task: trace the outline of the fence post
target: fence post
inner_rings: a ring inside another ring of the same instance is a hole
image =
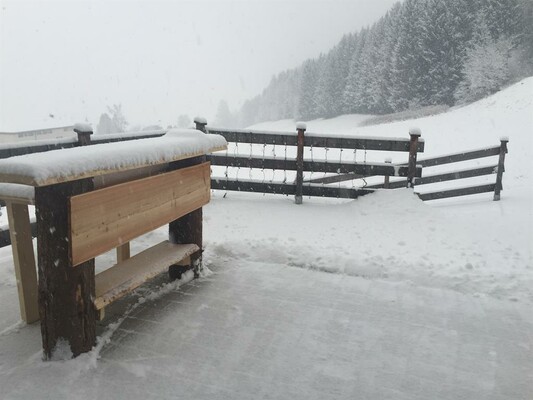
[[[92,128],[87,124],[82,124],[76,123],[78,124],[75,124],[73,129],[77,134],[78,142],[79,146],[83,146],[90,145],[91,143],[91,136],[93,132]]]
[[[385,175],[384,180],[384,189],[389,189],[390,187],[390,179],[389,175]],[[385,161],[385,163],[390,164],[392,163],[392,159],[390,158],[386,158]]]
[[[303,200],[303,167],[304,145],[304,136],[306,129],[306,124],[302,122],[298,122],[296,127],[297,129],[297,157],[296,164],[297,168],[296,179],[296,187],[295,204],[302,204]]]
[[[504,164],[505,160],[505,155],[508,151],[507,148],[507,144],[509,140],[507,137],[503,137],[499,140],[501,141],[500,147],[500,151],[498,164],[497,171],[496,183],[494,193],[493,201],[500,201],[500,193],[503,188],[502,183],[503,173],[505,170]]]
[[[196,129],[206,133],[207,120],[205,118],[196,116],[198,117],[196,117],[194,118],[195,128]]]
[[[421,132],[419,128],[411,128],[409,132],[410,136],[409,156],[408,171],[407,188],[413,188],[415,179],[416,171],[417,152],[418,144],[419,137],[421,136]]]

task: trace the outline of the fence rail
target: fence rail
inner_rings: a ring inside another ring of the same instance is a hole
[[[303,146],[308,147],[316,147],[343,149],[355,149],[402,152],[409,152],[410,148],[410,139],[406,138],[385,138],[363,137],[349,137],[322,135],[314,133],[305,133]],[[234,130],[215,128],[206,128],[210,134],[218,134],[225,137],[228,142],[252,144],[256,144],[298,146],[297,133],[287,132],[278,133],[278,132],[259,131],[243,130]],[[425,144],[423,140],[417,141],[417,152],[423,152]]]

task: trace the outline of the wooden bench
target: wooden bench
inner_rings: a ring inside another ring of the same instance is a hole
[[[51,358],[59,339],[67,340],[74,356],[90,350],[96,343],[95,328],[97,319],[101,317],[106,306],[128,293],[151,278],[168,269],[171,277],[179,277],[184,267],[197,269],[201,267],[202,229],[202,207],[210,200],[210,166],[205,160],[205,153],[225,149],[226,141],[218,135],[206,135],[198,131],[179,131],[165,137],[63,150],[0,160],[0,182],[34,186],[35,198],[24,202],[20,197],[3,195],[8,204],[10,228],[17,273],[22,318],[30,322],[40,316],[44,355]],[[166,224],[169,226],[169,239],[130,257],[129,241]],[[31,233],[20,236],[29,226],[27,205],[32,203],[36,205],[37,228],[38,291],[36,282]],[[94,257],[117,248],[117,264],[97,275],[94,270]],[[23,273],[31,270],[35,276],[27,278]],[[88,165],[74,166],[77,160]]]

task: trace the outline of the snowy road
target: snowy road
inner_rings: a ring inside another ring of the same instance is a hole
[[[382,282],[279,265],[226,259],[210,277],[190,283],[155,300],[138,305],[123,322],[102,351],[95,369],[85,357],[69,362],[43,363],[38,361],[40,342],[38,326],[33,326],[0,336],[1,359],[0,382],[4,399],[50,398],[57,399],[89,398],[110,399],[259,399],[529,399],[532,393],[533,349],[533,318],[529,306],[487,298],[476,298],[448,290],[422,288],[403,283]]]

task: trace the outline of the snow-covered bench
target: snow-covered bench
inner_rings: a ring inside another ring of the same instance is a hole
[[[170,266],[182,263],[197,265],[201,262],[202,228],[202,208],[210,199],[210,169],[204,154],[227,148],[225,139],[217,135],[207,135],[197,130],[171,130],[164,137],[75,148],[27,155],[0,160],[0,182],[6,183],[0,197],[7,201],[13,214],[10,220],[15,263],[20,262],[20,256],[33,260],[31,233],[19,237],[21,226],[29,226],[27,207],[30,203],[35,203],[37,220],[38,297],[36,293],[35,263],[33,267],[34,277],[30,278],[21,275],[19,291],[31,293],[28,300],[22,295],[21,312],[29,323],[40,316],[45,356],[50,357],[59,340],[67,340],[74,355],[90,350],[95,343],[95,323],[104,307]],[[128,241],[169,223],[169,239],[130,258]],[[95,276],[93,258],[114,248],[118,249],[119,260],[113,267]],[[29,260],[22,269],[27,272],[32,269]],[[36,296],[39,301],[37,314]]]

